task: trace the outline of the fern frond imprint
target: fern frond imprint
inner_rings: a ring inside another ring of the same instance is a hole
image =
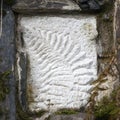
[[[29,57],[30,63],[30,70],[28,78],[28,84],[31,84],[33,89],[32,94],[34,101],[29,104],[30,109],[34,111],[35,110],[46,109],[47,111],[49,107],[51,109],[71,108],[79,108],[86,105],[90,96],[90,92],[92,88],[91,82],[95,81],[97,74],[97,60],[96,47],[96,43],[95,39],[97,35],[96,26],[96,19],[91,16],[86,18],[82,17],[78,18],[78,17],[73,18],[69,16],[67,18],[63,16],[58,17],[52,16],[47,17],[41,16],[42,17],[35,16],[37,17],[23,17],[21,20],[21,25],[23,28],[23,36],[25,44],[25,49]],[[28,100],[29,102],[29,97]]]

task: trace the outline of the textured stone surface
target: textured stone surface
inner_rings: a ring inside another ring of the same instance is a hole
[[[92,16],[86,17],[78,16],[80,17],[74,16],[74,18],[71,16],[45,16],[47,17],[41,16],[42,17],[35,16],[37,17],[22,17],[20,23],[22,27],[23,37],[25,44],[24,52],[28,54],[29,63],[29,67],[27,83],[28,83],[27,87],[29,96],[28,100],[30,104],[29,105],[30,110],[35,111],[43,109],[48,110],[54,110],[62,108],[79,108],[86,105],[88,101],[92,87],[90,83],[96,79],[97,73],[97,62],[96,47],[96,43],[95,38],[97,37],[96,24],[96,18]]]
[[[105,2],[105,0],[72,0],[74,1],[78,4],[83,11],[89,11],[87,10],[94,11],[99,11],[104,4]]]
[[[68,114],[70,115],[61,114],[59,115],[54,114],[50,115],[51,114],[47,113],[40,118],[35,118],[35,120],[48,120],[46,119],[53,120],[86,120],[88,118],[88,114],[84,113]],[[94,120],[94,119],[93,115],[90,115],[89,113],[89,118],[90,120]]]
[[[115,24],[115,34],[116,32],[115,37],[117,49],[117,61],[119,73],[120,76],[120,1],[118,1],[120,0],[116,1],[115,11],[116,9],[115,17],[115,21],[116,19]],[[119,79],[120,79],[120,78],[119,77]]]
[[[27,63],[26,56],[22,51],[19,55],[19,57],[18,56],[18,55],[17,53],[17,58],[20,58],[20,59],[17,60],[17,65],[19,65],[19,69],[20,67],[19,72],[20,73],[18,73],[20,78],[18,79],[20,79],[19,86],[19,94],[20,92],[19,96],[18,94],[20,102],[24,110],[26,109],[26,102],[27,98],[25,97],[27,97],[26,93],[27,81],[27,65],[26,61]]]
[[[111,0],[108,5],[104,12],[98,16],[98,30],[99,34],[97,42],[98,42],[98,48],[97,46],[98,52],[99,57],[103,58],[104,56],[104,58],[111,57],[113,54],[115,50],[115,42],[113,36],[114,35],[113,30],[113,22],[114,10],[113,5],[114,7],[114,4]]]
[[[15,52],[14,35],[14,27],[15,29],[14,24],[15,26],[14,21],[15,23],[14,18],[13,12],[8,8],[10,7],[6,7],[6,14],[3,19],[3,28],[2,35],[0,39],[0,72],[6,72],[10,71],[9,79],[7,84],[9,88],[9,94],[6,95],[6,99],[5,100],[2,104],[2,106],[0,103],[0,108],[1,112],[3,109],[4,113],[2,113],[4,114],[0,113],[0,119],[3,120],[16,120],[16,114],[15,97],[15,93],[16,89],[15,85],[16,85],[14,73],[15,56]],[[1,81],[1,77],[0,79]],[[1,117],[2,115],[2,119]]]
[[[25,13],[29,14],[33,13],[50,12],[63,12],[74,11],[78,11],[78,12],[82,10],[83,11],[87,11],[88,13],[92,11],[96,12],[102,9],[103,4],[104,6],[105,0],[18,0],[16,4],[13,7],[13,11],[14,9],[16,13],[17,12],[25,14]]]
[[[78,6],[75,2],[68,0],[22,0],[18,1],[13,7],[13,10],[16,12],[22,13],[25,14],[25,13],[29,14],[34,13],[49,12],[55,12],[53,13],[72,11],[80,11],[79,4]]]
[[[78,113],[80,114],[67,115],[54,115],[50,117],[50,120],[85,120],[87,118],[87,114],[83,113]],[[93,120],[93,116],[90,116],[90,120]]]

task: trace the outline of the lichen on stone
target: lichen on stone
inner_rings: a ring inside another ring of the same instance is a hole
[[[3,101],[5,98],[7,93],[8,94],[9,93],[9,89],[7,83],[10,72],[8,71],[6,72],[0,73],[0,101]]]

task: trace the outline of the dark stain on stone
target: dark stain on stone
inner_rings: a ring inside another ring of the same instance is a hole
[[[21,104],[24,110],[26,109],[26,98],[27,100],[26,95],[27,81],[27,69],[26,62],[26,58],[24,54],[25,53],[20,53],[20,66],[22,70],[21,73],[21,79],[20,84],[21,88],[19,89],[21,89],[19,94],[22,95],[20,96],[21,98]],[[20,94],[20,93],[21,93],[22,94]]]

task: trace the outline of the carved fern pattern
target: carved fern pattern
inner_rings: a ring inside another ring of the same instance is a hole
[[[92,88],[93,87],[89,84],[94,80],[95,80],[96,74],[96,61],[95,40],[91,40],[96,38],[94,31],[96,32],[96,30],[89,26],[92,24],[90,24],[82,23],[82,27],[80,25],[80,29],[76,30],[72,30],[75,32],[73,33],[69,32],[69,31],[64,29],[65,28],[67,28],[67,25],[63,24],[63,20],[62,22],[60,22],[59,26],[63,26],[63,29],[60,30],[59,31],[59,27],[57,31],[57,27],[52,29],[49,24],[49,22],[44,26],[37,26],[39,27],[32,25],[30,26],[23,23],[20,23],[24,26],[23,35],[25,43],[25,48],[30,60],[30,70],[28,78],[28,84],[31,84],[33,89],[33,93],[32,95],[34,99],[34,101],[30,103],[30,110],[47,109],[51,108],[49,109],[72,108],[78,108],[87,104],[87,102],[90,96],[90,92]],[[80,24],[80,20],[76,20],[73,24],[73,26]],[[46,22],[40,21],[44,24],[46,24]],[[50,20],[54,20],[54,19],[50,17]],[[59,20],[60,18],[55,17]],[[36,22],[36,18],[35,21],[33,22]],[[85,41],[81,40],[84,39]],[[83,26],[84,29],[82,29]],[[86,30],[86,32],[83,31]],[[48,20],[47,18],[46,21]]]

